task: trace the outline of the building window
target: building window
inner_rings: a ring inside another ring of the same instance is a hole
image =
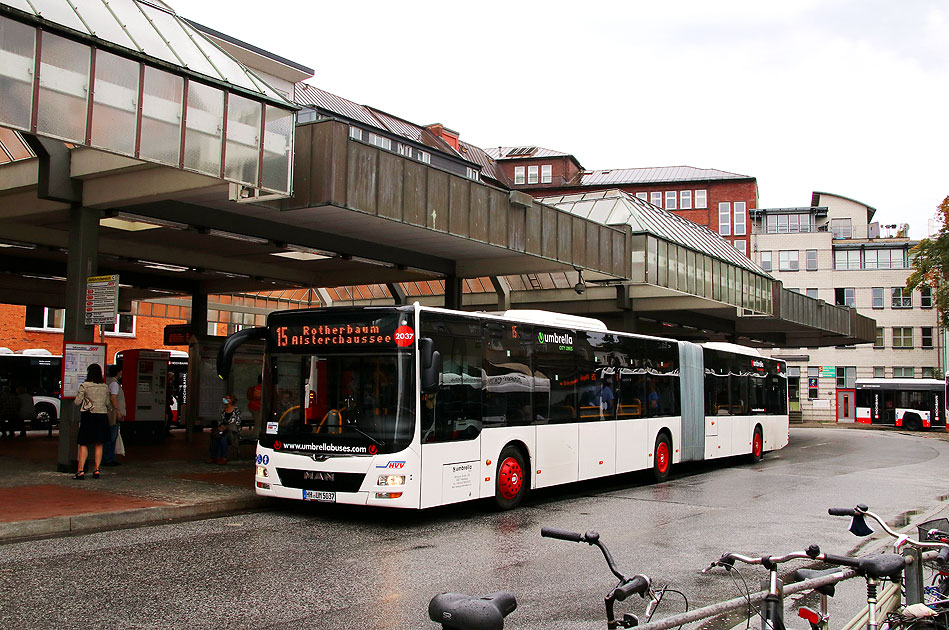
[[[65,310],[55,308],[31,306],[26,306],[25,328],[34,330],[62,332],[64,329],[64,322]]]
[[[835,305],[842,306],[855,307],[855,288],[849,287],[850,288],[839,287],[835,289]]]
[[[893,378],[914,378],[915,371],[914,367],[908,366],[893,366]]]
[[[359,140],[361,141],[363,137],[362,130],[359,128],[354,126],[350,126],[350,134],[349,134],[352,139]]]
[[[676,191],[665,191],[665,208],[669,210],[673,210],[677,209],[677,199],[678,195]]]
[[[692,190],[684,190],[680,192],[680,202],[679,207],[683,210],[687,210],[692,209]]]
[[[724,236],[729,236],[731,232],[731,206],[730,202],[721,202],[718,204],[719,224],[719,233]]]
[[[410,145],[406,145],[398,142],[397,149],[398,153],[406,157],[411,158],[413,154],[412,148]]]
[[[921,367],[921,378],[926,378],[930,379],[935,378],[934,368],[930,367]]]
[[[856,373],[856,366],[836,366],[836,375],[837,387],[851,389],[855,387]]]
[[[834,239],[850,239],[852,236],[852,223],[850,218],[835,218],[831,220],[830,230]]]
[[[834,270],[856,270],[860,269],[860,254],[859,250],[836,250],[834,253]]]
[[[695,209],[707,209],[707,190],[695,190]]]
[[[480,175],[478,170],[467,166],[467,177],[472,180],[479,181]]]
[[[819,397],[818,383],[819,381],[819,367],[815,366],[808,366],[807,370],[808,380],[808,399],[813,400]]]
[[[746,234],[746,202],[734,202],[734,229],[733,234],[736,236],[742,236]]]
[[[738,239],[733,242],[733,246],[744,255],[746,255],[747,249],[747,245],[746,240],[742,239]]]
[[[813,232],[812,219],[811,215],[805,214],[768,214],[766,219],[765,232],[770,234],[783,233],[802,233]]]
[[[885,378],[885,366],[873,366],[873,378]]]
[[[901,269],[905,267],[904,251],[896,249],[867,249],[864,253],[864,269]]]
[[[896,309],[908,309],[912,308],[912,294],[910,290],[904,287],[894,287],[892,290],[891,308]]]
[[[368,133],[368,142],[373,145],[387,150],[391,151],[392,147],[392,142],[389,138],[373,133]]]
[[[934,337],[933,333],[934,329],[933,327],[921,327],[921,348],[934,348]]]
[[[818,299],[818,289],[816,288],[807,288],[805,291],[806,296],[810,298],[817,299]]]
[[[885,348],[885,336],[884,327],[879,327],[879,325],[876,329],[876,334],[874,343],[873,348]]]
[[[795,271],[799,270],[799,262],[798,258],[799,252],[796,250],[779,250],[779,271]]]
[[[100,329],[103,334],[109,336],[124,336],[135,337],[135,316],[130,314],[117,314],[115,325],[109,326],[100,326]]]
[[[806,270],[810,271],[814,271],[818,270],[818,253],[816,249],[807,249],[806,252]]]
[[[525,183],[525,167],[521,166],[514,167],[514,184],[516,185]]]
[[[538,183],[539,175],[539,167],[536,165],[531,165],[527,167],[527,184],[534,184]]]
[[[645,201],[648,201],[648,193],[644,192],[638,192],[634,195],[638,198]]]
[[[924,309],[930,309],[933,307],[932,292],[931,287],[921,287],[920,290],[921,298],[921,302],[920,307]]]
[[[884,287],[872,287],[872,309],[884,309]]]
[[[772,251],[760,251],[760,264],[763,270],[768,272],[772,271]]]
[[[913,347],[913,327],[892,327],[893,341],[892,347],[895,349],[909,349]]]
[[[432,163],[431,162],[431,154],[425,151],[419,150],[417,156],[418,161],[428,164]]]
[[[541,166],[541,183],[552,183],[552,165],[547,164]]]
[[[662,207],[662,192],[650,192],[650,203],[657,207]]]

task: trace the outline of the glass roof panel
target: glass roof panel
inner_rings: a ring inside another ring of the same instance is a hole
[[[65,0],[32,0],[32,4],[36,8],[36,12],[40,17],[80,32],[87,33],[89,32],[71,5]],[[34,13],[29,8],[25,10]]]
[[[33,9],[26,0],[4,0],[3,4],[7,5],[25,12],[33,13]]]
[[[570,212],[575,215],[583,217],[588,217],[593,209],[595,202],[591,201],[581,201],[575,204],[574,204]]]
[[[619,203],[617,199],[603,199],[594,203],[593,207],[588,216],[589,219],[601,223],[605,223],[611,214],[616,205]]]
[[[138,48],[107,6],[100,0],[91,0],[76,6],[80,16],[91,31],[91,35],[116,44],[125,48]]]
[[[180,21],[173,15],[169,13],[144,4],[138,5],[150,19],[162,36],[168,41],[168,45],[181,60],[184,66],[194,71],[213,77],[221,76],[209,61],[203,50],[198,47],[193,39],[188,34]],[[209,44],[204,40],[205,45]]]
[[[109,6],[136,42],[140,51],[148,55],[175,65],[180,65],[178,58],[172,53],[159,34],[139,8],[139,3],[128,1],[110,2]]]

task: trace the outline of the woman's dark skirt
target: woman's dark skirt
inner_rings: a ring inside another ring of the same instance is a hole
[[[97,444],[103,444],[109,440],[110,436],[110,432],[107,414],[103,414],[87,412],[82,412],[81,417],[77,440],[78,445],[91,446]]]

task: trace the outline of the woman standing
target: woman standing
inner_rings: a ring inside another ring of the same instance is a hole
[[[223,399],[223,405],[220,422],[212,428],[210,444],[210,458],[207,463],[226,464],[230,442],[231,431],[239,431],[241,420],[241,413],[236,404],[237,400],[233,394],[228,394]]]
[[[78,470],[74,477],[78,480],[84,480],[84,469],[90,445],[94,447],[94,469],[93,478],[100,479],[100,467],[103,451],[103,445],[109,438],[109,430],[108,414],[110,407],[108,386],[104,382],[102,370],[100,364],[90,364],[87,370],[86,380],[80,384],[74,403],[81,410],[79,431],[77,441],[79,445]]]

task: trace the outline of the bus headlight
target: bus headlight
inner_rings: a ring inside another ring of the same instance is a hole
[[[405,475],[380,475],[378,479],[377,485],[382,486],[400,486],[405,484]]]
[[[268,470],[266,466],[258,465],[256,467],[256,477],[269,477]]]

